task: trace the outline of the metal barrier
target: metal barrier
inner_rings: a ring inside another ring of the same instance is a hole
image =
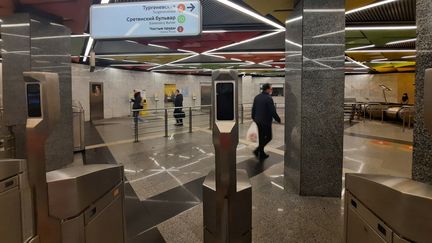
[[[412,106],[403,106],[401,111],[400,113],[401,119],[402,117],[403,128],[403,132],[405,132],[406,124],[408,121],[408,126],[409,130],[411,128],[411,124],[413,124],[415,120],[415,108]]]
[[[165,137],[170,137],[170,132],[187,131],[192,134],[194,127],[205,128],[210,128],[211,124],[211,118],[210,113],[211,109],[211,105],[205,105],[203,106],[175,107],[152,109],[138,109],[132,110],[132,117],[134,133],[134,141],[139,143],[139,137],[143,135],[163,132]],[[184,117],[181,118],[175,118],[175,110],[180,108],[183,114],[184,111]],[[182,126],[177,123],[177,119],[182,119]],[[145,115],[140,115],[145,112]]]
[[[244,124],[245,121],[251,121],[252,119],[252,109],[253,103],[243,103],[245,104],[240,104],[239,107],[240,115],[239,113],[240,124]],[[284,117],[285,108],[285,104],[281,104],[275,103],[275,107],[279,116]]]
[[[134,142],[139,142],[139,137],[145,135],[157,133],[163,133],[165,137],[169,137],[174,132],[182,131],[192,133],[194,128],[205,128],[212,129],[211,105],[204,105],[202,106],[197,106],[175,107],[151,109],[131,109],[134,138]],[[239,116],[240,124],[244,124],[244,122],[252,121],[252,103],[247,103],[239,105]],[[184,121],[182,126],[176,126],[176,119],[174,116],[175,109],[182,109],[186,117],[180,118]],[[283,104],[275,104],[277,110],[279,115],[283,116],[285,107]],[[140,114],[145,113],[145,116]],[[135,113],[138,116],[134,116]]]

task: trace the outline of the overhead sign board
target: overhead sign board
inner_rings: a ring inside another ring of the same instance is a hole
[[[156,1],[129,3],[103,4],[99,5],[92,5],[90,12],[90,34],[93,39],[99,39],[143,38],[154,37],[167,37],[196,36],[201,34],[202,28],[202,7],[200,1],[196,0],[190,1],[183,1],[171,0],[169,1]]]

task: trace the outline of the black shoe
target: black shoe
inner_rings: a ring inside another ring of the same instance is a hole
[[[265,154],[261,154],[259,158],[261,162],[267,159],[268,157],[269,159],[269,155],[264,153]]]

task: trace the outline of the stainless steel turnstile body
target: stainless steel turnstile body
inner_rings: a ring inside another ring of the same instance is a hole
[[[410,179],[387,176],[355,174],[346,174],[345,217],[345,242],[350,243],[399,243],[408,242],[427,243],[432,241],[432,186],[417,182]]]
[[[252,188],[246,171],[236,169],[236,151],[239,139],[238,136],[238,94],[237,83],[238,75],[236,71],[214,71],[213,76],[212,97],[213,141],[215,149],[215,170],[210,173],[205,180],[203,186],[203,204],[204,226],[204,242],[209,243],[232,243],[236,242],[247,243],[251,242],[252,216]]]
[[[204,224],[205,228],[204,233],[204,238],[206,243],[226,242],[235,243],[248,243],[252,242],[252,224],[251,226],[252,218],[252,190],[249,178],[247,172],[243,170],[237,170],[237,181],[236,192],[231,194],[231,195],[222,201],[223,207],[221,207],[223,214],[218,214],[217,207],[222,202],[218,200],[218,195],[216,188],[215,172],[213,170],[206,178],[203,185],[203,195],[204,201],[203,205],[204,217]],[[221,241],[218,236],[223,236],[230,239],[228,241]],[[227,222],[222,225],[217,225],[222,222]]]
[[[125,241],[124,236],[124,225],[123,208],[124,198],[123,167],[111,165],[87,165],[87,166],[68,168],[47,173],[48,192],[49,212],[51,217],[55,218],[55,222],[51,226],[59,230],[54,233],[61,234],[61,243],[120,243]]]
[[[24,160],[8,159],[0,160],[0,236],[1,242],[18,243],[27,242],[27,240],[33,236],[33,224],[32,217],[31,196],[26,173],[26,165]]]
[[[36,72],[28,72],[23,74],[26,84],[26,97],[28,108],[28,115],[26,129],[26,137],[29,183],[33,191],[35,216],[35,235],[31,243],[125,243],[124,231],[124,214],[123,205],[124,197],[123,166],[115,165],[91,165],[67,168],[46,173],[46,165],[45,142],[50,138],[50,134],[57,124],[61,116],[58,80],[58,75],[54,73]]]

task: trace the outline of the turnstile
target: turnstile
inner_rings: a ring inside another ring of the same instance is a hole
[[[124,199],[123,167],[111,165],[87,165],[85,166],[75,167],[58,170],[47,173],[49,213],[51,217],[55,218],[54,228],[61,229],[53,233],[61,234],[61,243],[120,243],[125,241],[124,236],[123,197]]]
[[[90,165],[66,168],[46,173],[46,165],[45,142],[50,138],[50,134],[60,119],[60,102],[58,80],[58,75],[53,73],[39,72],[25,72],[24,77],[26,82],[27,118],[26,130],[29,183],[34,193],[35,227],[35,233],[30,243],[121,243],[125,242],[124,229],[124,195],[123,166],[117,165]]]
[[[432,186],[417,182],[407,178],[402,178],[389,176],[356,174],[346,174],[345,217],[345,243],[402,243],[406,242],[427,243],[432,242]]]
[[[33,235],[33,231],[31,195],[28,184],[26,172],[26,165],[24,160],[10,159],[0,160],[0,236],[1,242],[16,243],[26,242]]]
[[[236,151],[239,139],[238,136],[238,94],[237,83],[238,75],[236,71],[213,71],[213,78],[212,97],[213,140],[215,151],[215,170],[211,172],[206,178],[203,185],[204,242],[209,243],[250,243],[252,238],[252,189],[246,170],[236,170]]]

